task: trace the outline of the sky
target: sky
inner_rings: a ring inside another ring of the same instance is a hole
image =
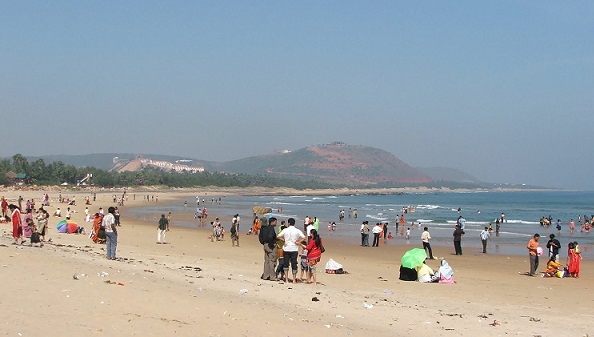
[[[141,153],[173,155],[211,161],[229,161],[285,149],[292,150],[336,141],[384,149],[414,167],[449,167],[459,169],[485,182],[524,184],[594,191],[594,2],[586,1],[208,1],[0,1],[0,114],[3,123],[0,157],[104,153]]]

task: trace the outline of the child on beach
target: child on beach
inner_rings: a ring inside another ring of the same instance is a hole
[[[411,239],[410,238],[410,228],[411,227],[407,228],[405,238],[407,240]]]
[[[309,270],[309,269],[307,265],[307,256],[308,252],[307,249],[303,249],[301,254],[300,257],[300,264],[301,270],[299,279],[302,281],[304,281],[304,273],[306,274]]]

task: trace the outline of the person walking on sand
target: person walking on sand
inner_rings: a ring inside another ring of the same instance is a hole
[[[465,233],[462,229],[460,225],[456,225],[455,230],[453,233],[453,239],[455,251],[455,255],[462,255],[462,251],[461,242],[462,237]]]
[[[421,233],[421,238],[423,246],[427,254],[431,260],[435,260],[435,259],[432,253],[432,249],[430,243],[431,237],[427,227],[424,227],[424,230],[422,234]]]
[[[165,214],[161,214],[161,217],[158,222],[158,229],[157,244],[165,244],[166,242],[165,243],[166,232],[169,231],[169,221],[166,217]]]
[[[306,238],[302,231],[295,227],[295,219],[290,217],[287,221],[288,227],[284,229],[278,234],[277,238],[284,240],[283,250],[284,262],[283,270],[284,272],[284,281],[287,282],[289,281],[288,277],[289,265],[290,264],[293,276],[292,283],[296,283],[297,278],[298,266],[297,261],[299,246]]]
[[[108,207],[108,214],[105,215],[102,221],[102,225],[105,231],[107,243],[106,250],[106,255],[107,259],[111,260],[115,260],[116,258],[117,241],[118,235],[117,230],[117,226],[115,226],[115,219],[114,215],[115,211],[115,207]]]
[[[528,252],[529,252],[530,266],[530,270],[528,274],[530,276],[535,276],[538,268],[539,262],[538,250],[539,246],[539,238],[540,236],[537,232],[529,242],[527,246]]]
[[[259,242],[263,245],[264,255],[264,261],[263,272],[261,276],[263,280],[277,281],[275,270],[276,265],[278,257],[276,249],[276,241],[277,239],[275,231],[275,227],[277,223],[277,219],[273,217],[269,219],[268,218],[268,222],[262,221],[262,226],[259,233]],[[261,218],[265,220],[267,218]]]
[[[486,253],[487,246],[487,242],[490,237],[490,232],[488,227],[484,227],[484,230],[481,231],[480,236],[482,243],[483,251],[481,252]]]

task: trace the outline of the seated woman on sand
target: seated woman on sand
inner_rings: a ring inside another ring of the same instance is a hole
[[[56,217],[61,217],[61,211],[59,207],[58,207],[54,213],[53,215]]]
[[[453,275],[454,273],[452,269],[449,265],[447,261],[445,259],[441,261],[441,265],[438,271],[435,276],[439,279],[439,283],[442,284],[451,284],[455,283],[455,281]]]
[[[422,283],[428,283],[437,282],[439,279],[439,277],[436,277],[434,271],[427,265],[426,265],[424,261],[423,264],[422,264],[416,268],[417,270],[417,280]]]
[[[543,273],[542,277],[555,277],[560,268],[562,268],[561,264],[558,262],[553,258],[551,258],[548,262],[546,268],[546,269]]]

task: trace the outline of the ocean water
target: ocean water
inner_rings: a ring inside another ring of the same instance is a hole
[[[281,220],[295,218],[300,229],[305,216],[320,218],[320,232],[322,236],[330,236],[356,244],[360,243],[360,228],[362,221],[367,220],[372,227],[376,222],[388,222],[388,231],[393,233],[394,239],[387,240],[385,244],[405,244],[418,247],[423,225],[430,228],[433,246],[450,247],[454,227],[459,214],[465,217],[466,225],[463,243],[467,253],[479,252],[480,243],[479,232],[491,223],[494,231],[487,252],[498,254],[528,254],[525,245],[535,232],[541,235],[541,247],[546,244],[549,234],[554,233],[562,244],[561,257],[565,258],[567,243],[577,241],[580,245],[584,258],[593,258],[594,233],[581,232],[578,216],[592,216],[594,212],[594,192],[489,192],[449,193],[412,193],[393,195],[379,195],[317,196],[305,195],[281,196],[223,197],[220,203],[212,203],[210,197],[204,197],[207,202],[199,207],[207,206],[210,221],[214,216],[229,217],[238,212],[242,218],[241,232],[246,232],[250,226],[253,206],[273,207],[272,215]],[[197,205],[193,199],[134,210],[130,216],[148,219],[167,211],[175,213],[195,213]],[[410,206],[415,211],[405,214],[406,226],[411,228],[411,237],[408,241],[404,239],[401,225],[397,232],[395,218],[403,213],[402,208]],[[507,221],[501,224],[499,235],[495,234],[495,220],[503,212]],[[539,221],[542,216],[553,218],[553,223],[549,228],[540,226]],[[568,223],[573,219],[577,225],[574,234],[570,234]],[[336,222],[336,231],[331,232],[326,228],[329,222]],[[176,224],[196,228],[196,222],[183,222]],[[561,219],[561,233],[557,235],[556,220]],[[345,220],[339,221],[340,210],[345,210]],[[351,217],[349,210],[358,211],[358,218]],[[184,201],[188,201],[188,206],[184,206]]]

